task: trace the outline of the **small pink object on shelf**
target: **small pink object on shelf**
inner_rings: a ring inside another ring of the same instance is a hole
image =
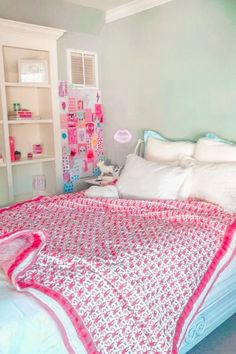
[[[14,162],[15,160],[15,141],[14,137],[10,136],[9,138],[10,150],[10,154],[11,162]]]
[[[40,144],[33,144],[33,154],[40,155],[38,154],[42,154],[43,148],[42,150],[42,145]]]
[[[28,119],[32,118],[32,111],[26,110],[19,110],[17,113],[17,114],[19,118]]]
[[[27,157],[28,159],[32,159],[33,157],[33,155],[30,151],[28,154],[27,152]]]

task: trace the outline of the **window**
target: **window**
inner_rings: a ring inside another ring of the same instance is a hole
[[[68,77],[69,82],[78,86],[86,88],[97,88],[98,86],[97,54],[95,53],[69,49],[67,52]]]

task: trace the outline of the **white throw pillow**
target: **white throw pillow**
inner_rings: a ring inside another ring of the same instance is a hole
[[[85,191],[85,196],[90,197],[105,198],[109,198],[118,199],[119,197],[118,191],[115,185],[109,185],[107,186],[92,186]]]
[[[187,156],[191,157],[194,155],[195,143],[182,141],[178,141],[174,142],[170,141],[165,141],[153,138],[154,137],[149,137],[145,146],[145,151],[144,156],[146,160],[153,161],[175,161],[182,157],[183,156]]]
[[[205,138],[200,138],[197,142],[195,151],[194,156],[198,161],[207,162],[236,162],[236,144],[230,144],[211,139]]]
[[[190,174],[190,169],[183,169],[182,167],[171,164],[167,164],[148,161],[134,154],[132,154],[127,156],[126,163],[116,185],[119,192],[119,196],[124,198],[141,199],[186,199],[189,194],[188,188],[182,188],[185,180]]]
[[[217,204],[224,208],[227,211],[236,212],[236,163],[199,163],[192,167],[193,174],[191,186],[190,197],[200,199]]]

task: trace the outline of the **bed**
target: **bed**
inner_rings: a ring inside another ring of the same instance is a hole
[[[1,210],[0,233],[1,266],[4,271],[0,279],[0,354],[30,354],[37,348],[37,353],[131,353],[145,352],[184,354],[236,311],[235,297],[236,293],[236,257],[235,214],[226,212],[215,204],[192,200],[186,201],[161,200],[147,201],[139,200],[87,198],[81,193],[39,198]],[[157,234],[160,245],[156,248]]]
[[[0,332],[1,354],[7,353],[32,354],[37,347],[37,354],[43,354],[47,353],[54,354],[65,354],[67,353],[61,337],[60,332],[54,322],[45,309],[36,302],[35,299],[24,293],[17,292],[7,279],[5,275],[1,272],[0,279],[0,326],[1,330]],[[234,260],[213,287],[203,306],[200,309],[197,315],[189,327],[179,351],[180,354],[188,352],[192,348],[228,318],[236,311],[235,299],[236,295],[236,260]],[[87,353],[81,342],[78,341],[76,335],[74,341],[77,341],[77,350],[81,354]],[[5,326],[8,322],[8,327]]]

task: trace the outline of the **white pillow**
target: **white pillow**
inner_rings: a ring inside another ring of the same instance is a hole
[[[200,138],[197,142],[195,150],[194,156],[198,161],[207,162],[236,162],[236,144],[230,144],[206,138]]]
[[[191,186],[190,197],[205,200],[219,205],[228,211],[236,212],[236,163],[199,163],[192,167],[193,173]]]
[[[113,185],[109,185],[107,186],[92,186],[85,191],[85,196],[90,197],[105,198],[109,198],[118,199],[119,197],[117,188]]]
[[[164,199],[185,199],[188,197],[189,191],[182,187],[186,178],[187,178],[190,172],[190,169],[183,169],[182,167],[171,164],[167,164],[148,161],[134,154],[132,154],[127,156],[126,163],[116,185],[118,189],[120,197],[136,199],[155,199],[159,198]]]
[[[149,137],[145,146],[145,151],[144,156],[146,160],[153,161],[174,161],[178,160],[181,156],[187,156],[191,157],[194,155],[195,143],[182,141],[178,141],[174,142],[170,141],[165,141],[153,138],[154,137]]]

